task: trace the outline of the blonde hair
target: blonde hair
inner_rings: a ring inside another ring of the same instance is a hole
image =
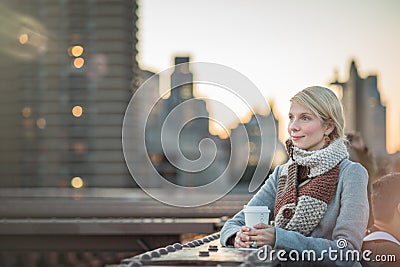
[[[319,86],[312,86],[304,89],[293,96],[290,100],[292,102],[294,101],[302,105],[311,110],[312,113],[323,122],[327,122],[329,119],[333,123],[334,129],[329,135],[330,139],[333,140],[340,138],[345,140],[344,129],[345,124],[342,104],[333,91],[327,88]]]

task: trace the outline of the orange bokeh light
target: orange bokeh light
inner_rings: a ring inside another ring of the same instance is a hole
[[[84,63],[85,62],[83,58],[79,57],[77,58],[75,58],[73,62],[75,68],[79,68],[83,67]]]
[[[72,108],[72,112],[73,116],[77,117],[81,117],[83,113],[83,108],[80,106],[75,106]]]
[[[26,44],[28,42],[29,38],[28,34],[22,34],[19,36],[19,40],[20,44]]]
[[[73,46],[71,49],[71,55],[77,57],[78,57],[82,55],[84,50],[82,46]]]

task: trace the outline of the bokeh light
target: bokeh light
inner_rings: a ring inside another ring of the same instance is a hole
[[[83,67],[83,66],[85,62],[83,58],[79,57],[77,58],[75,58],[73,62],[74,66],[74,67],[79,69],[79,68]]]
[[[37,127],[40,129],[44,129],[46,126],[46,120],[43,118],[39,118],[36,122]]]
[[[75,106],[72,108],[72,112],[73,116],[77,117],[81,117],[83,113],[83,108],[81,106],[77,105],[78,106]]]
[[[19,38],[20,45],[21,44],[26,44],[28,42],[29,38],[28,34],[21,34]]]
[[[25,118],[29,118],[31,116],[32,112],[31,108],[29,107],[24,107],[22,110],[22,116]]]
[[[71,55],[75,57],[78,57],[82,55],[84,50],[82,46],[73,46],[71,49]]]
[[[82,178],[77,176],[77,177],[72,178],[71,181],[71,186],[74,188],[82,188],[84,184],[83,180]]]

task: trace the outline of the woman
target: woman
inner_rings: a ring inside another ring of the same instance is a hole
[[[273,211],[275,226],[261,224],[255,225],[252,230],[244,225],[244,214],[242,210],[226,223],[221,231],[221,245],[233,245],[240,248],[257,247],[268,245],[276,250],[293,251],[301,252],[305,250],[314,250],[317,258],[322,257],[324,262],[336,265],[350,265],[355,264],[347,259],[329,259],[328,250],[360,250],[368,219],[368,207],[367,192],[368,174],[364,167],[357,163],[351,162],[348,158],[348,153],[345,145],[343,109],[339,100],[332,91],[324,87],[314,86],[305,89],[296,94],[291,100],[288,129],[290,137],[286,143],[290,158],[288,162],[276,168],[263,186],[249,202],[249,206],[266,206]]]

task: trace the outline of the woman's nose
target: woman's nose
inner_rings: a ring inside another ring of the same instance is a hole
[[[289,122],[289,130],[293,131],[297,131],[299,130],[299,126],[296,120],[292,120],[294,121]]]

